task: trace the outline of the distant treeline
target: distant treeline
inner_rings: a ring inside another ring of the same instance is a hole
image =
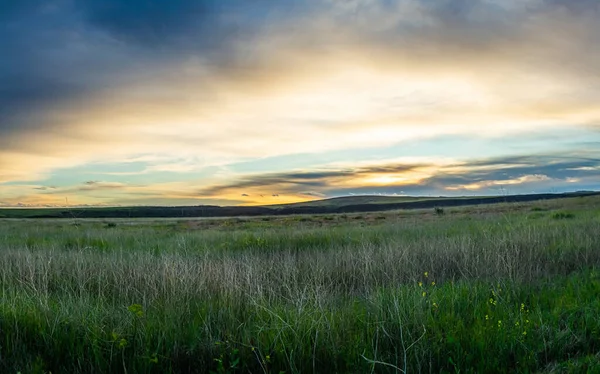
[[[521,202],[600,195],[600,192],[584,192],[553,194],[535,194],[488,197],[434,198],[423,200],[393,203],[336,205],[326,206],[302,206],[302,203],[276,207],[262,206],[228,206],[224,207],[214,206],[151,207],[153,206],[134,207],[51,209],[8,209],[2,210],[0,217],[9,218],[146,218],[207,217],[257,216],[272,215],[315,214],[350,213],[367,212],[406,209],[424,209],[438,207],[454,207],[458,206]],[[28,210],[26,215],[23,210]]]

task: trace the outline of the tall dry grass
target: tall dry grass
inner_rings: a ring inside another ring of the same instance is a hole
[[[600,220],[596,212],[582,210],[566,220],[539,213],[456,218],[448,215],[426,222],[417,219],[363,226],[358,223],[326,228],[297,226],[187,232],[152,225],[105,227],[94,222],[76,227],[56,222],[35,226],[10,222],[0,228],[0,328],[6,338],[0,348],[2,371],[137,372],[246,372],[387,372],[406,371],[539,369],[569,355],[573,348],[567,345],[562,350],[547,343],[561,337],[565,322],[549,308],[574,298],[592,314],[598,305],[589,295],[595,291],[595,270],[600,264],[599,242]],[[587,337],[587,343],[570,342],[593,352],[598,346],[589,325],[567,326],[576,337]],[[534,327],[524,330],[526,316],[521,303],[543,316]],[[586,279],[555,299],[553,284],[569,284],[581,277]],[[546,339],[542,345],[528,341],[527,335]],[[510,321],[511,330],[503,330],[501,321]],[[489,323],[491,308],[495,308],[493,323]],[[496,358],[485,358],[488,349]]]

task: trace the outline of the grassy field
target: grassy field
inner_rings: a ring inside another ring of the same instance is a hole
[[[378,213],[214,219],[0,220],[0,373],[177,373],[200,372],[229,373],[411,373],[600,372],[600,197],[586,197],[530,203],[448,208],[440,215],[432,209]]]

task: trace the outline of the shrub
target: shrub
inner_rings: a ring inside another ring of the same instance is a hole
[[[575,215],[573,213],[567,212],[556,212],[552,214],[552,218],[555,219],[570,219],[575,218]]]

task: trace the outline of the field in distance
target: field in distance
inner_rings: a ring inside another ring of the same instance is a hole
[[[403,209],[423,209],[437,207],[452,207],[504,203],[529,202],[541,200],[549,200],[600,195],[600,192],[588,191],[554,194],[536,194],[493,196],[445,197],[374,196],[349,196],[289,204],[258,206],[191,206],[169,207],[138,206],[126,207],[86,207],[64,208],[0,208],[0,218],[132,218],[155,217],[166,218],[189,217],[223,217],[310,214],[324,214],[384,211]]]
[[[0,372],[13,373],[210,373],[344,373],[451,372],[474,373],[537,372],[541,373],[592,372],[600,366],[600,243],[600,196],[589,195],[569,198],[405,210],[199,219],[187,218],[0,219]]]

